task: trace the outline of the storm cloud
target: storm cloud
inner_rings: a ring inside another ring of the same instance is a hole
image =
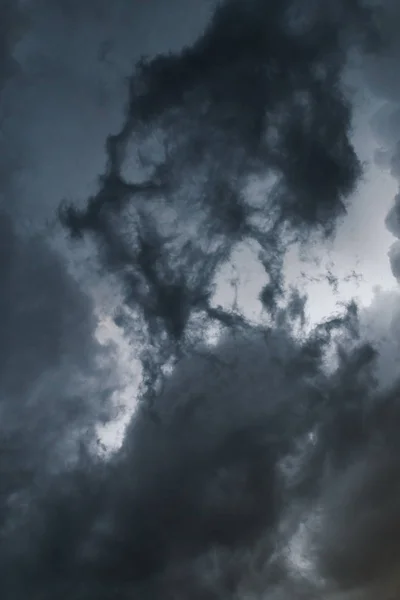
[[[189,328],[192,315],[202,313],[218,319],[219,312],[210,315],[209,298],[217,268],[228,258],[235,244],[245,239],[256,241],[270,282],[263,295],[264,304],[273,309],[281,290],[281,263],[285,248],[292,242],[305,239],[314,228],[326,234],[333,232],[337,218],[345,213],[346,199],[355,187],[361,168],[351,143],[351,105],[340,84],[351,41],[369,41],[369,14],[356,3],[328,5],[323,14],[311,3],[301,7],[292,2],[225,2],[218,8],[209,27],[195,44],[178,53],[141,61],[132,75],[124,125],[118,133],[107,138],[108,163],[97,194],[91,197],[85,210],[64,206],[61,216],[74,236],[90,231],[98,242],[103,263],[121,278],[128,306],[141,309],[151,338],[166,335],[169,343],[178,344]],[[252,188],[256,183],[264,186],[255,203]]]
[[[119,453],[106,464],[91,458],[63,479],[51,481],[36,501],[27,539],[17,547],[8,579],[14,597],[23,597],[24,589],[36,597],[173,598],[282,597],[350,597],[369,593],[387,597],[395,584],[399,547],[397,516],[397,497],[394,486],[397,470],[396,404],[391,393],[374,396],[370,370],[374,354],[367,345],[346,353],[345,335],[355,324],[355,313],[349,313],[347,321],[332,322],[320,328],[304,343],[295,342],[284,329],[269,333],[250,331],[225,338],[216,350],[181,361],[149,412],[144,405],[138,410]],[[323,356],[337,331],[342,343],[338,370],[329,374],[324,367]]]
[[[381,5],[380,29],[384,46],[379,56],[372,57],[365,63],[364,78],[377,102],[379,107],[375,112],[371,123],[373,131],[382,148],[376,153],[376,162],[389,170],[393,177],[398,181],[400,177],[399,161],[400,157],[400,91],[398,83],[398,59],[400,55],[400,47],[397,33],[400,22],[399,6],[395,1],[385,0]],[[399,203],[399,195],[395,196],[392,208],[387,216],[386,223],[388,230],[395,238],[400,238]],[[399,250],[399,244],[394,242],[389,254],[393,274],[398,279],[400,273]]]
[[[129,79],[123,125],[105,140],[106,168],[98,180],[98,189],[85,204],[64,202],[59,211],[65,230],[74,237],[77,257],[88,237],[93,242],[91,261],[121,302],[111,317],[143,359],[143,379],[137,406],[119,450],[105,457],[96,450],[96,425],[112,415],[112,397],[118,386],[118,358],[112,346],[102,346],[97,339],[98,311],[88,280],[83,287],[71,276],[69,256],[60,256],[45,239],[17,233],[13,215],[1,217],[0,310],[1,506],[0,590],[5,598],[115,599],[336,598],[391,598],[397,589],[400,549],[398,431],[398,381],[385,357],[398,354],[383,342],[383,324],[372,328],[374,307],[365,315],[351,302],[343,313],[306,330],[305,299],[296,288],[286,294],[282,260],[293,242],[306,246],[334,234],[363,172],[352,144],[352,98],[342,81],[351,57],[387,52],[388,45],[377,43],[384,19],[355,0],[323,3],[266,0],[220,2],[206,30],[181,50],[141,59]],[[264,321],[251,325],[240,312],[216,306],[212,299],[218,273],[240,242],[254,244],[269,281],[260,296],[265,312]],[[93,12],[94,3],[55,3],[62,20],[105,21],[108,12]],[[48,4],[30,4],[31,21],[50,15]],[[219,338],[213,342],[206,332],[217,323]],[[3,186],[5,199],[13,188],[10,181]]]

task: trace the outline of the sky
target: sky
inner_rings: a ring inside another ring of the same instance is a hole
[[[400,86],[398,82],[400,10],[397,0],[325,0],[323,7],[311,0],[9,0],[0,1],[0,594],[7,600],[85,599],[250,600],[396,598],[400,587],[399,405],[400,313]]]

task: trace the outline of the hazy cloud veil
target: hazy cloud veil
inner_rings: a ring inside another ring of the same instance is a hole
[[[353,146],[353,119],[357,108],[344,76],[355,68],[369,95],[385,101],[370,126],[382,145],[375,161],[398,177],[399,90],[396,81],[400,16],[396,1],[325,0],[232,0],[199,3],[178,42],[156,36],[146,44],[139,31],[156,23],[173,23],[178,37],[183,4],[175,0],[168,10],[156,1],[33,0],[16,2],[1,0],[0,55],[1,108],[0,332],[0,592],[5,599],[184,599],[395,598],[399,585],[400,538],[398,357],[399,301],[397,294],[377,294],[372,306],[360,311],[355,302],[312,328],[306,326],[306,297],[286,281],[283,262],[292,245],[300,244],[304,252],[332,236],[347,213],[364,168]],[[255,248],[267,282],[259,295],[264,312],[258,323],[248,321],[234,301],[230,310],[216,304],[213,297],[221,268],[243,242]],[[111,331],[116,331],[141,363],[141,373],[132,365],[132,394],[137,405],[120,448],[110,455],[100,451],[97,427],[115,418],[115,400],[127,391],[120,364],[126,359]],[[386,221],[391,233],[400,238],[398,198]],[[395,277],[399,274],[396,245],[389,255]],[[101,341],[99,328],[110,327],[108,344]]]

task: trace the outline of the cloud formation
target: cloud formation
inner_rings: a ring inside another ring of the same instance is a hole
[[[382,53],[365,62],[364,76],[371,92],[378,100],[380,105],[372,120],[372,129],[381,145],[380,151],[376,153],[376,160],[378,164],[389,169],[394,178],[399,181],[400,174],[400,90],[397,77],[400,48],[398,36],[398,31],[400,23],[400,13],[398,3],[392,0],[383,0],[380,4],[381,13],[379,23],[384,44]],[[400,225],[399,210],[400,196],[396,195],[393,205],[386,219],[387,228],[396,238],[400,238]],[[389,256],[394,276],[399,280],[400,272],[400,245],[396,241],[389,252]]]
[[[10,87],[20,68],[15,58],[15,44],[19,41],[22,26],[29,27],[25,15],[16,3],[1,2],[2,32],[0,53],[1,125],[0,146],[1,150],[0,195],[0,465],[1,474],[0,495],[0,547],[1,596],[11,598],[22,572],[20,562],[13,564],[22,547],[34,552],[34,537],[37,499],[45,496],[49,482],[61,477],[66,484],[68,471],[81,462],[86,455],[96,452],[96,425],[113,417],[112,393],[118,389],[117,372],[113,348],[102,346],[96,338],[97,321],[92,300],[79,286],[69,272],[67,262],[50,247],[44,237],[27,232],[24,223],[16,223],[14,205],[18,199],[18,180],[21,164],[16,161],[14,151],[18,144],[10,141],[8,125],[12,115]]]
[[[125,121],[120,132],[107,138],[108,163],[97,194],[91,197],[85,210],[64,206],[61,217],[75,236],[90,231],[97,239],[103,262],[110,271],[118,274],[125,289],[126,305],[142,312],[151,339],[165,336],[171,345],[179,344],[190,329],[190,320],[197,313],[219,320],[223,314],[210,311],[209,301],[216,270],[228,258],[235,244],[244,239],[257,241],[261,259],[271,280],[262,298],[271,310],[281,292],[281,264],[284,248],[294,240],[304,239],[315,229],[329,234],[335,227],[336,219],[345,213],[346,200],[356,184],[361,168],[351,143],[351,106],[340,84],[355,29],[368,31],[368,14],[357,2],[328,4],[323,13],[311,2],[301,7],[292,2],[222,2],[205,33],[191,46],[176,54],[162,55],[140,63],[131,78]],[[251,192],[254,182],[265,186],[256,204]]]
[[[118,388],[113,348],[100,345],[95,336],[97,324],[90,298],[81,291],[61,260],[40,239],[24,239],[16,234],[11,218],[2,214],[0,220],[1,257],[0,266],[1,297],[0,310],[1,345],[0,352],[0,397],[2,465],[2,499],[4,511],[11,498],[21,492],[30,494],[35,485],[35,479],[63,470],[76,462],[83,447],[95,440],[95,426],[112,416],[111,394]]]
[[[325,2],[322,11],[316,2],[233,0],[221,3],[204,35],[180,52],[141,61],[132,76],[122,130],[106,140],[107,166],[98,190],[83,209],[65,205],[60,214],[74,236],[93,235],[101,264],[124,289],[124,302],[116,318],[135,344],[143,344],[143,365],[148,376],[141,402],[129,426],[121,449],[106,461],[76,441],[89,439],[115,385],[113,356],[96,342],[93,304],[42,241],[19,239],[8,216],[1,219],[0,277],[9,293],[1,295],[0,328],[6,341],[0,354],[2,471],[6,473],[1,511],[0,589],[4,598],[63,599],[197,599],[388,598],[397,590],[400,543],[398,508],[398,384],[378,387],[382,371],[373,346],[362,342],[355,304],[343,315],[321,324],[308,334],[302,331],[304,300],[295,289],[283,308],[277,305],[283,290],[282,261],[289,243],[332,233],[362,170],[351,143],[352,106],[340,84],[350,51],[363,45],[371,16],[358,1]],[[240,315],[211,305],[215,274],[239,241],[255,241],[270,281],[261,296],[270,317],[269,326],[250,327]],[[224,333],[213,348],[201,339],[208,323],[217,321]],[[159,382],[159,371],[173,355],[177,363]],[[262,189],[255,202],[255,185]]]
[[[214,351],[182,360],[149,413],[144,404],[135,416],[120,453],[106,464],[90,459],[69,475],[53,481],[30,508],[29,541],[21,537],[7,580],[15,598],[20,598],[28,588],[32,597],[99,598],[226,598],[230,597],[279,598],[327,597],[349,598],[376,593],[389,599],[389,586],[395,586],[400,547],[397,520],[397,496],[392,484],[397,472],[396,406],[391,395],[373,397],[370,375],[372,356],[367,346],[347,354],[343,335],[339,369],[327,374],[322,359],[333,330],[350,327],[356,315],[349,314],[348,324],[336,322],[318,329],[305,343],[296,342],[283,330],[269,333],[249,331],[226,338]]]

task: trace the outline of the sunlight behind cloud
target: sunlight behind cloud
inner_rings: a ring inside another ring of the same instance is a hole
[[[117,417],[106,424],[97,425],[97,433],[102,451],[107,454],[116,450],[120,447],[123,441],[126,428],[136,409],[141,378],[141,365],[131,345],[124,335],[122,331],[108,315],[101,316],[96,334],[98,340],[104,345],[112,344],[118,357],[119,376],[120,386],[113,394],[112,400],[116,409]]]

